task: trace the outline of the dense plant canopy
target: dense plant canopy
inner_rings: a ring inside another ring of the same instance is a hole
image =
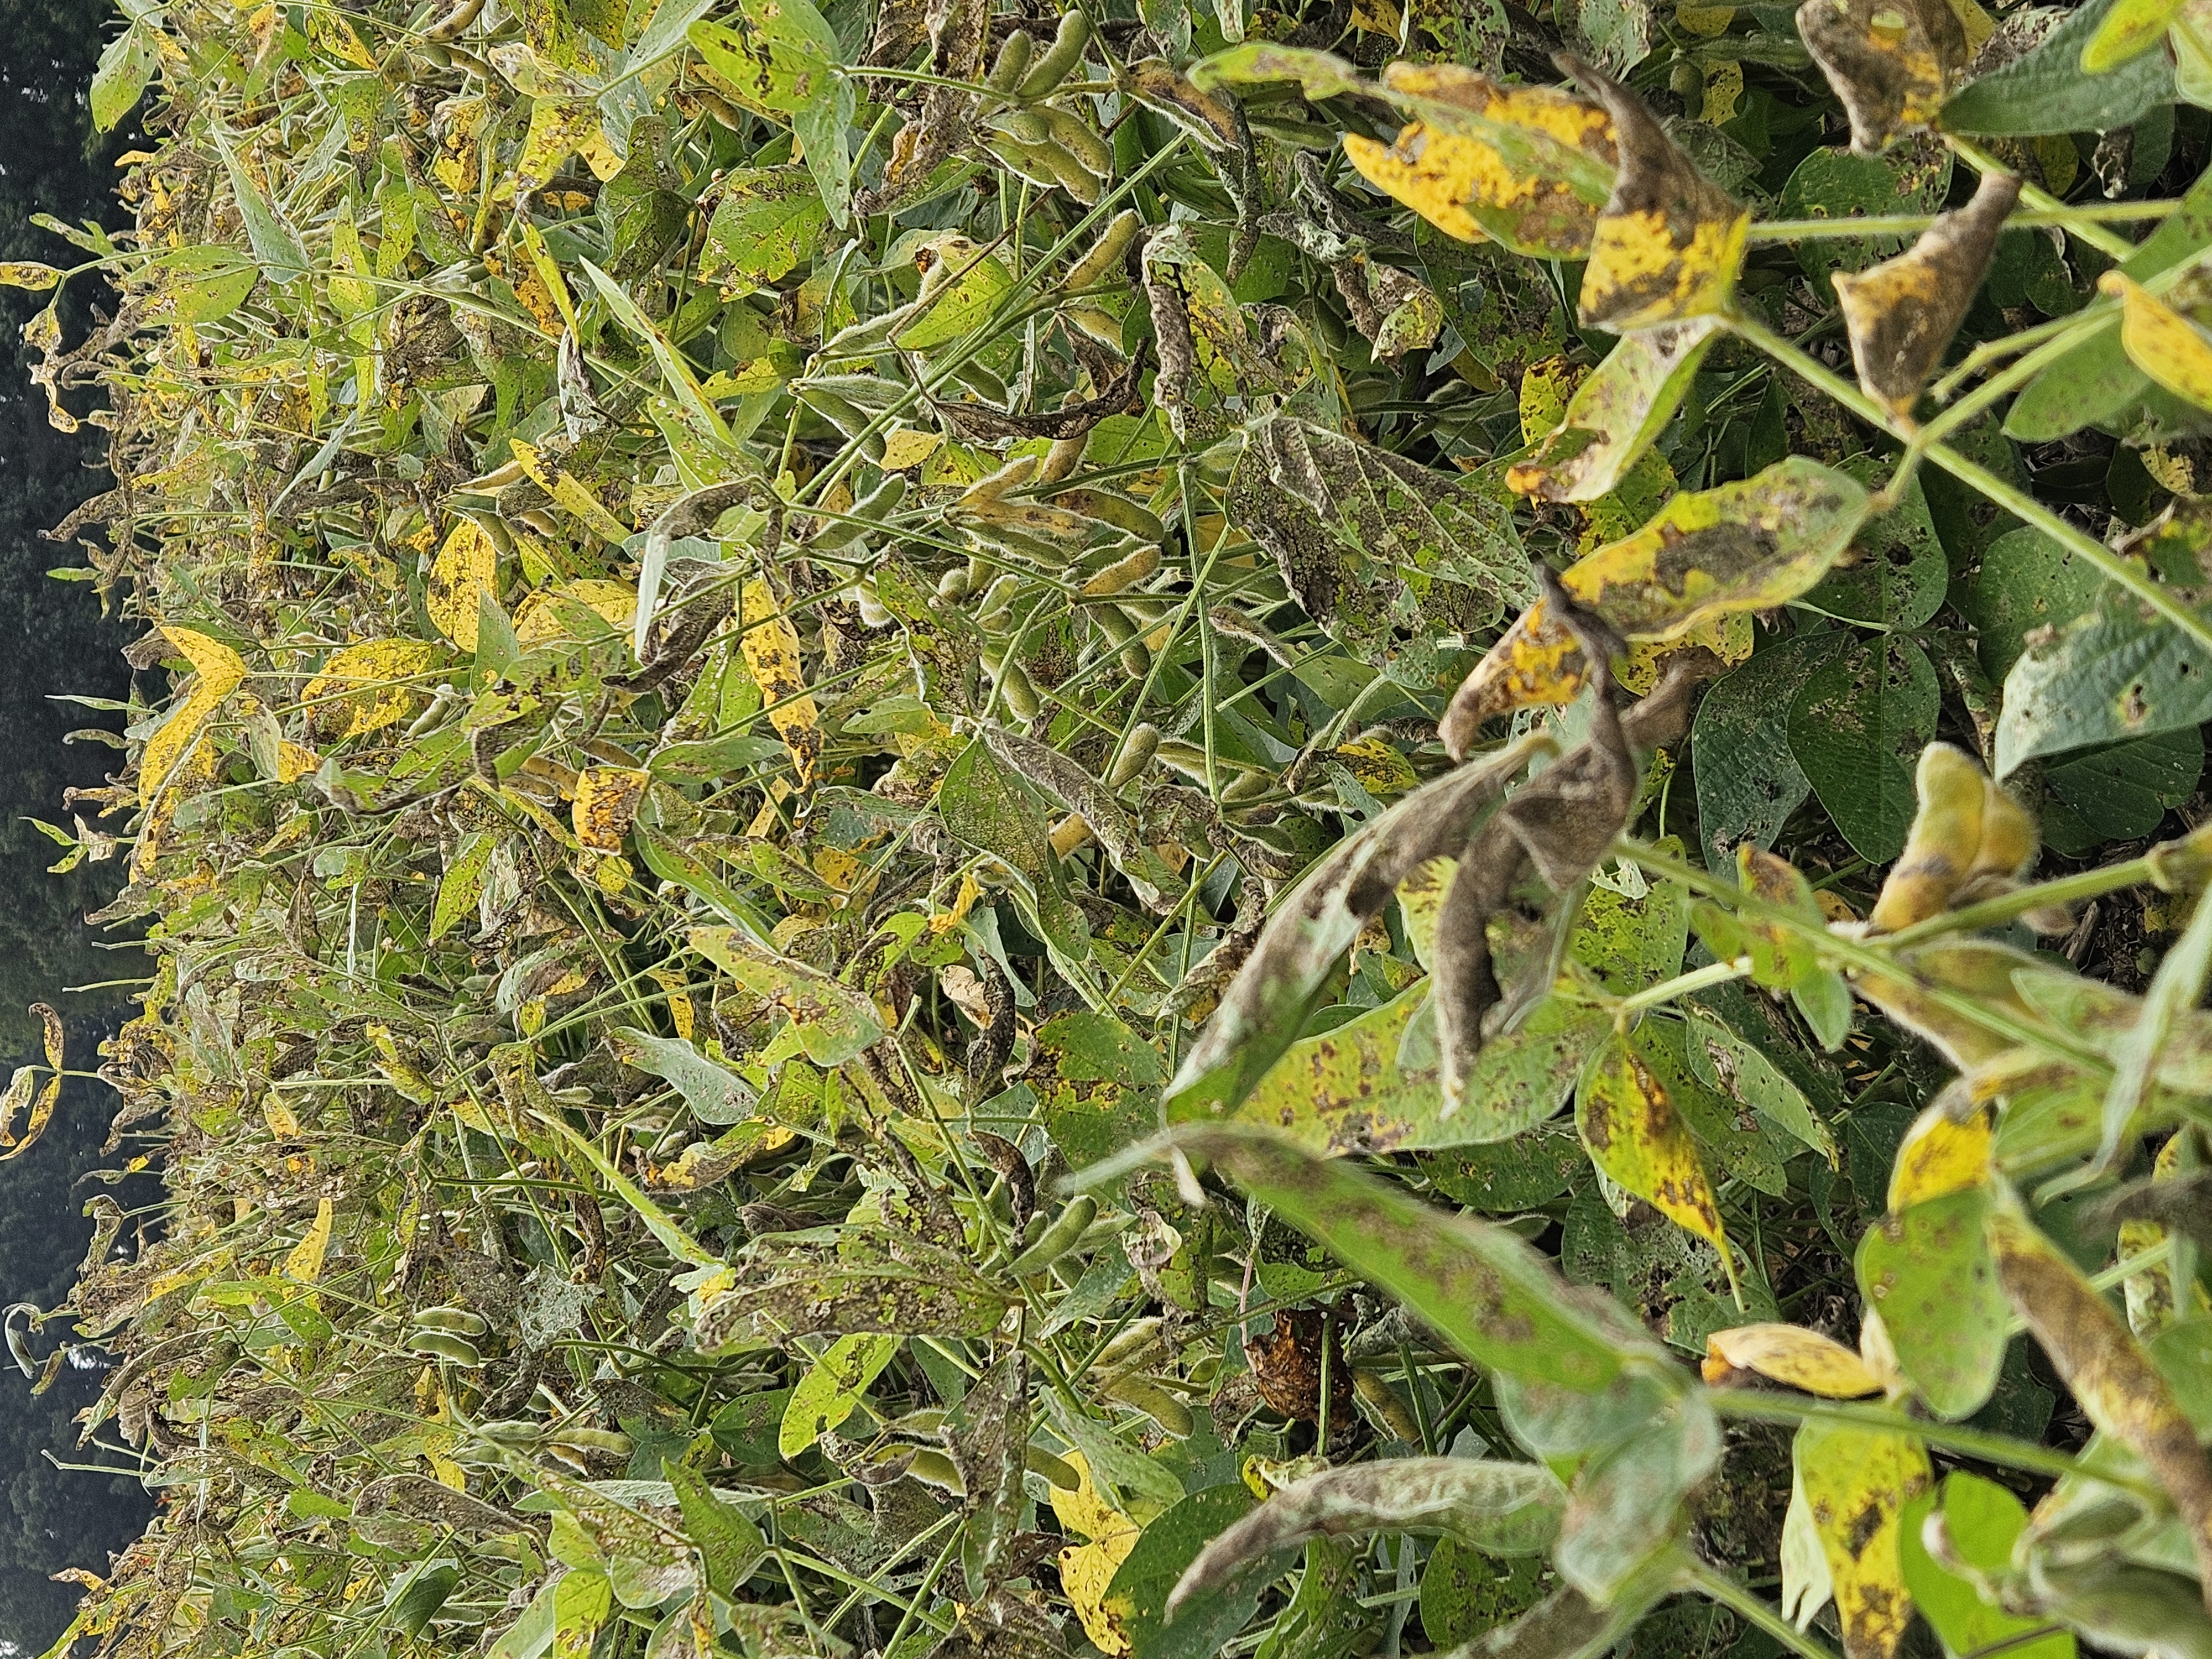
[[[119,1357],[86,1433],[145,1467],[163,1513],[87,1595],[72,1636],[103,1655],[1493,1654],[2212,1651],[2212,1304],[2201,1269],[2212,1107],[2212,835],[2190,830],[2212,696],[2212,14],[2194,0],[1987,12],[1973,0],[1262,8],[982,0],[126,0],[90,100],[150,135],[125,175],[132,230],[76,234],[84,264],[0,270],[32,292],[114,291],[88,336],[32,322],[55,422],[105,427],[115,483],[64,526],[167,690],[132,709],[126,768],[58,837],[129,869],[107,918],[149,925],[159,971],[103,1067],[168,1182],[161,1236],[112,1260],[113,1206],[76,1291],[10,1333],[26,1364],[97,1344]],[[13,1150],[38,1138],[71,1059],[61,1037],[6,1092]]]

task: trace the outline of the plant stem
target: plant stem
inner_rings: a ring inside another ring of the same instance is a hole
[[[2212,653],[2212,626],[2142,570],[2119,556],[2102,543],[2052,512],[2026,492],[1939,442],[1926,447],[1927,458],[2067,550],[2078,554],[2086,562],[2187,635],[2198,646]],[[1738,336],[1789,368],[1863,420],[1908,444],[1911,438],[1853,384],[1802,351],[1759,321],[1739,313],[1729,318],[1730,326]]]
[[[2033,211],[2038,211],[2089,246],[2094,247],[2116,259],[2124,259],[2135,251],[2134,245],[2123,237],[2103,228],[2091,214],[2069,206],[2034,184],[2023,181],[2019,198]],[[1943,141],[1959,156],[1982,174],[2013,172],[1969,141],[1948,134]]]
[[[1712,1408],[1724,1416],[1768,1421],[1820,1422],[1909,1436],[1960,1456],[2055,1478],[2086,1473],[2069,1454],[2017,1439],[1954,1425],[1914,1419],[1885,1406],[1818,1400],[1759,1389],[1708,1389],[1706,1397]],[[2094,1478],[2163,1503],[2163,1492],[2154,1483],[2094,1473]]]
[[[1936,935],[1998,926],[2039,908],[2070,905],[2124,887],[2155,881],[2161,853],[2184,843],[2168,842],[2166,847],[2127,860],[2025,887],[1958,909],[1942,913],[1887,936],[1893,947],[1902,947]]]
[[[1802,1659],[1836,1659],[1830,1650],[1799,1631],[1768,1603],[1704,1561],[1693,1559],[1683,1570],[1682,1584],[1739,1614]]]
[[[1752,243],[1793,242],[1803,240],[1885,235],[1916,235],[1934,225],[1936,215],[1869,215],[1759,221],[1751,226],[1747,237]],[[2008,228],[2053,227],[2071,228],[2075,222],[2123,222],[2166,218],[2180,206],[2178,199],[2059,206],[2057,210],[2036,208],[2014,212],[2005,222]]]
[[[1633,994],[1603,1005],[1610,1009],[1617,1018],[1624,1018],[1700,989],[1747,976],[1752,969],[1748,957],[1731,962],[1717,962],[1683,973]]]

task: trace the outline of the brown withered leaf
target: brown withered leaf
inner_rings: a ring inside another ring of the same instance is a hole
[[[1992,173],[1983,176],[1974,197],[1965,208],[1942,215],[1906,252],[1857,273],[1836,272],[1833,280],[1862,387],[1899,421],[1910,421],[1913,405],[1972,303],[1995,252],[1998,235],[2020,193],[2021,180],[2014,175]]]
[[[2094,1424],[2139,1455],[2165,1490],[2189,1531],[2209,1607],[2212,1605],[2212,1465],[2164,1376],[2118,1312],[2030,1222],[2009,1211],[1997,1210],[1988,1218],[1988,1235],[2002,1290]]]
[[[1570,53],[1555,60],[1611,115],[1620,160],[1611,195],[1595,225],[1579,298],[1581,324],[1623,333],[1718,313],[1727,302],[1743,256],[1751,215],[1723,190],[1704,177],[1690,157],[1674,143],[1637,94]]]
[[[1278,1309],[1273,1330],[1259,1340],[1244,1342],[1245,1355],[1261,1398],[1271,1410],[1294,1421],[1318,1422],[1322,1395],[1323,1344],[1326,1334],[1329,1417],[1334,1425],[1353,1420],[1353,1386],[1351,1368],[1343,1352],[1340,1328],[1318,1308]]]
[[[1801,38],[1843,102],[1849,115],[1855,153],[1877,156],[1900,137],[1931,127],[1968,52],[1963,27],[1947,0],[1805,0],[1796,15]]]

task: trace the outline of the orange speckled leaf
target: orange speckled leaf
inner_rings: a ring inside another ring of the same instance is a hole
[[[624,842],[649,778],[644,770],[593,766],[579,775],[572,810],[572,825],[580,845],[588,850],[605,853],[619,852]]]

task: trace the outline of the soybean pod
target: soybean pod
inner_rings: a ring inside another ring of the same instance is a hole
[[[1097,1215],[1097,1200],[1088,1194],[1080,1194],[1072,1199],[1034,1243],[1008,1264],[1007,1273],[1017,1278],[1043,1272],[1076,1244]]]

